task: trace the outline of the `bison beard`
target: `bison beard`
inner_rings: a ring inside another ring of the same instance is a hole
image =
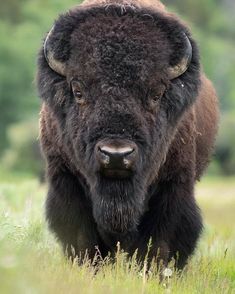
[[[136,181],[132,180],[107,180],[100,178],[95,184],[92,188],[91,193],[92,196],[93,210],[94,217],[99,227],[104,231],[108,233],[117,233],[121,234],[131,232],[136,230],[141,216],[144,210],[144,201],[145,195],[144,190]]]
[[[150,259],[159,256],[165,265],[174,257],[179,261],[175,264],[181,268],[195,248],[202,229],[201,215],[194,198],[194,185],[205,169],[212,149],[217,128],[218,112],[216,95],[212,85],[201,71],[197,46],[187,28],[173,14],[168,14],[159,1],[141,0],[131,1],[87,0],[84,4],[59,17],[54,26],[47,36],[39,55],[37,83],[40,95],[43,101],[40,121],[42,148],[47,161],[47,174],[49,182],[49,190],[46,203],[46,217],[50,228],[62,244],[65,251],[71,256],[78,255],[88,250],[90,258],[94,257],[97,245],[102,256],[115,251],[117,242],[131,255],[137,249],[140,260],[145,258],[148,243],[151,237],[152,245],[149,255]]]

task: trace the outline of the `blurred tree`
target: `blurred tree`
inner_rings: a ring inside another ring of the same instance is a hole
[[[192,0],[166,0],[161,2],[174,6],[179,12],[187,17],[191,22],[199,25],[204,27],[208,27],[208,24],[211,18],[210,16],[212,11],[214,13],[216,6],[216,4],[214,0],[210,0],[204,1],[206,0],[196,0],[198,1]]]
[[[162,2],[171,6],[173,10],[177,11],[187,19],[192,24],[205,31],[216,34],[224,38],[231,38],[235,37],[235,27],[233,23],[233,20],[235,8],[234,1],[228,0],[180,0],[163,0]]]
[[[216,160],[217,160],[219,164],[223,174],[228,175],[235,174],[235,118],[235,113],[231,111],[231,113],[224,114],[221,118],[221,122],[216,148]]]
[[[43,180],[44,176],[44,167],[43,158],[41,154],[39,145],[38,136],[38,125],[37,121],[33,120],[29,120],[11,126],[8,130],[7,134],[9,142],[9,148],[4,152],[4,156],[2,162],[2,166],[7,170],[13,170],[16,172],[22,171],[26,173],[31,173]]]
[[[0,0],[0,8],[1,6],[0,15],[0,19],[4,19],[6,21],[12,22],[12,23],[16,24],[22,20],[22,16],[21,11],[23,6],[24,0],[7,0],[9,1]]]
[[[0,152],[6,145],[6,130],[7,126],[14,122],[29,116],[38,104],[37,100],[33,98],[34,94],[33,86],[32,82],[34,73],[33,65],[34,59],[32,48],[34,46],[30,46],[29,29],[31,28],[24,27],[19,30],[5,24],[0,24],[0,37],[1,41],[0,48],[0,58],[1,62],[0,73]],[[27,40],[29,42],[27,46],[26,45]],[[7,37],[11,35],[11,38]]]

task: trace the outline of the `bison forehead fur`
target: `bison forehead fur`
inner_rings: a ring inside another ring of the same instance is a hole
[[[46,204],[46,216],[50,227],[61,242],[65,251],[69,254],[81,255],[87,250],[92,258],[98,245],[102,256],[115,250],[118,240],[123,248],[131,254],[137,249],[140,259],[146,254],[148,240],[152,238],[151,257],[158,257],[166,263],[173,257],[178,256],[177,266],[182,267],[194,249],[202,228],[200,212],[195,202],[193,190],[195,181],[200,177],[207,164],[213,146],[217,125],[217,99],[213,87],[201,71],[197,46],[186,26],[173,15],[168,13],[159,1],[153,2],[146,0],[133,2],[89,0],[59,17],[46,39],[39,55],[37,83],[40,95],[43,101],[41,113],[41,142],[43,151],[47,160],[47,172],[49,183],[49,189]]]

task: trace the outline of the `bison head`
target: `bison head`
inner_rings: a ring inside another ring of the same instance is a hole
[[[163,163],[177,128],[178,123],[184,112],[193,102],[197,94],[199,82],[199,65],[197,48],[188,31],[181,23],[172,16],[129,6],[123,7],[112,5],[99,7],[77,8],[59,18],[46,38],[39,60],[38,82],[40,95],[52,111],[60,126],[60,134],[56,134],[63,147],[63,151],[86,181],[93,210],[93,215],[100,231],[116,234],[122,234],[135,231],[148,203],[148,191],[157,179],[159,170]]]

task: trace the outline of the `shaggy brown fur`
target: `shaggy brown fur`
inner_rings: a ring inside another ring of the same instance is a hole
[[[79,6],[57,20],[53,34],[54,57],[67,66],[66,78],[50,69],[42,49],[39,58],[38,85],[40,95],[43,100],[40,123],[42,148],[48,163],[47,168],[49,189],[46,206],[46,214],[49,225],[61,242],[65,251],[69,254],[79,255],[86,250],[93,256],[97,245],[102,255],[115,251],[117,241],[121,241],[121,246],[131,254],[138,248],[140,260],[145,256],[149,239],[153,239],[149,258],[156,257],[159,252],[165,264],[173,257],[177,258],[177,267],[182,267],[194,249],[202,228],[200,212],[194,200],[194,183],[200,178],[208,163],[217,129],[218,113],[217,98],[213,87],[200,68],[197,46],[184,23],[168,12],[160,1],[146,0],[130,1],[126,0],[86,0]],[[135,143],[138,149],[138,154],[134,175],[127,179],[110,179],[103,176],[97,162],[96,145],[105,140],[112,142],[113,138],[123,141],[127,139]],[[182,57],[182,31],[188,37],[192,46],[192,59],[185,73],[171,81],[165,70],[169,65],[174,66]],[[77,104],[71,91],[71,81],[74,77],[82,82],[81,88],[87,101],[83,106]],[[158,101],[153,103],[151,99],[163,89],[164,91]]]
[[[135,6],[142,7],[149,7],[155,9],[165,10],[165,7],[160,1],[156,0],[135,0],[137,1],[129,0],[119,0],[115,1],[115,3],[116,4],[124,5],[123,6],[125,9],[125,6],[130,6],[134,4]],[[110,0],[86,0],[80,5],[85,6],[90,6],[95,5],[93,6],[100,5],[108,5],[114,3],[114,1]]]

